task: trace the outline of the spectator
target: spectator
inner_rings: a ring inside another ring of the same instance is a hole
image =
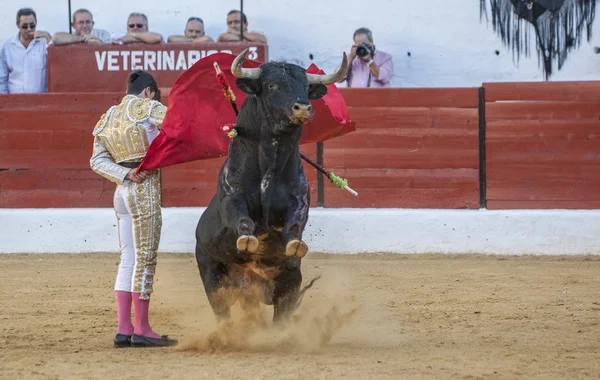
[[[93,17],[90,11],[86,9],[78,9],[73,13],[72,20],[72,26],[75,30],[72,34],[63,32],[58,32],[53,35],[53,45],[63,45],[81,43],[99,44],[111,42],[111,35],[107,30],[93,28],[94,24]]]
[[[114,34],[112,37],[113,42],[120,44],[142,43],[155,44],[160,44],[163,40],[162,35],[153,32],[149,32],[148,25],[148,20],[145,14],[134,12],[129,15],[127,23],[127,34]]]
[[[198,17],[190,17],[187,22],[185,28],[183,36],[177,35],[173,35],[168,37],[168,42],[182,43],[183,42],[214,42],[210,36],[205,35],[204,24],[202,19]]]
[[[47,91],[47,48],[52,39],[48,32],[36,30],[37,24],[37,17],[35,11],[30,8],[22,8],[17,13],[16,22],[19,32],[17,36],[7,41],[0,52],[0,94],[17,93],[38,93]]]
[[[376,49],[371,31],[367,28],[359,28],[354,33],[354,41],[348,59],[348,71],[346,77],[339,82],[347,81],[348,87],[389,87],[393,73],[393,64],[391,55],[385,52]]]
[[[227,31],[218,37],[217,42],[228,42],[249,41],[254,42],[267,43],[267,40],[265,36],[259,33],[252,32],[248,32],[248,24],[246,15],[236,10],[231,10],[227,15]],[[244,40],[241,39],[241,30],[243,24],[243,32]]]

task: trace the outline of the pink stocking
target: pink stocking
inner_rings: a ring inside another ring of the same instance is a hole
[[[140,293],[133,293],[133,301],[135,313],[134,333],[137,335],[153,338],[159,339],[162,337],[155,333],[152,329],[149,323],[149,306],[150,300],[143,300],[139,298]]]
[[[125,335],[132,335],[134,330],[134,326],[132,325],[131,318],[132,293],[123,291],[116,291],[117,304],[118,320],[118,333]]]

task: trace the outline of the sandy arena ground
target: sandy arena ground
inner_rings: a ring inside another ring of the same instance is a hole
[[[235,307],[235,327],[219,329],[208,306],[193,255],[160,254],[155,292],[151,307],[151,323],[157,332],[180,338],[181,346],[165,349],[116,349],[111,346],[116,327],[116,310],[112,288],[118,261],[117,254],[86,254],[82,255],[0,255],[0,379],[13,379],[276,379],[564,379],[600,378],[600,257],[507,257],[468,255],[308,255],[303,264],[305,280],[322,275],[306,296],[294,324],[281,332],[260,328],[243,319],[239,306]],[[273,308],[265,308],[267,317]]]

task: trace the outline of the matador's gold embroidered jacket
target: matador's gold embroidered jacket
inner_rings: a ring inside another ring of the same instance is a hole
[[[100,118],[93,131],[94,139],[93,153],[90,162],[91,170],[117,184],[123,184],[126,176],[131,169],[117,164],[124,162],[138,162],[143,159],[152,141],[158,134],[167,110],[166,106],[157,101],[146,98],[139,98],[133,95],[127,95],[122,100],[120,104],[113,106]]]

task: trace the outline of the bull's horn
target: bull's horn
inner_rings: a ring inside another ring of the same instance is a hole
[[[343,56],[342,64],[337,71],[331,74],[322,75],[316,74],[306,74],[309,84],[322,84],[326,85],[338,82],[346,75],[348,65],[346,53],[344,51]]]
[[[261,68],[243,68],[242,64],[247,53],[249,49],[247,48],[241,52],[235,59],[232,63],[231,67],[231,71],[234,76],[238,78],[243,78],[258,79],[261,74]]]

